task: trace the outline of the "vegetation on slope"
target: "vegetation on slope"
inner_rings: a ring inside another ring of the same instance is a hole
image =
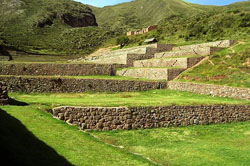
[[[204,13],[210,11],[214,11],[218,8],[214,6],[205,6],[193,4],[186,2],[182,0],[136,0],[126,3],[118,4],[118,5],[101,8],[92,7],[93,11],[97,18],[98,23],[103,26],[114,28],[119,28],[121,27],[127,29],[134,29],[141,28],[145,26],[156,24],[160,21],[172,15],[192,16],[200,13]]]
[[[201,42],[214,41],[224,39],[234,39],[236,40],[249,39],[250,35],[250,10],[239,10],[236,8],[228,9],[228,8],[218,13],[206,13],[200,14],[190,17],[183,16],[177,15],[173,15],[161,21],[158,26],[158,30],[145,34],[131,37],[129,42],[131,46],[143,44],[143,42],[145,39],[154,37],[158,39],[159,42],[164,43],[177,43],[178,45],[195,43],[196,42]],[[243,4],[250,5],[250,1]]]
[[[199,82],[203,83],[218,84],[232,86],[243,87],[250,88],[250,42],[248,39],[247,42],[241,42],[237,44],[232,48],[223,50],[213,55],[209,56],[209,59],[204,62],[198,66],[190,70],[185,71],[177,80],[184,81]]]
[[[57,0],[11,0],[9,1],[2,1],[0,7],[0,41],[1,45],[9,46],[10,49],[15,49],[36,54],[71,55],[85,55],[102,46],[116,45],[115,38],[130,29],[137,29],[145,26],[159,23],[159,28],[157,31],[143,35],[132,37],[130,41],[130,45],[135,45],[142,44],[144,39],[151,37],[155,37],[161,42],[169,42],[200,41],[215,40],[223,38],[235,37],[244,37],[245,34],[249,34],[249,1],[235,4],[224,7],[207,6],[197,5],[185,2],[181,0],[138,0],[109,7],[99,8],[91,7],[96,15],[99,27],[81,27],[86,25],[96,25],[95,18],[90,8],[80,3],[69,0],[55,1]]]
[[[0,18],[0,42],[6,46],[14,47],[16,49],[31,53],[42,54],[65,54],[69,55],[78,53],[85,54],[99,47],[104,41],[113,36],[116,35],[114,32],[97,27],[95,27],[97,24],[94,16],[90,8],[80,3],[70,0],[64,0],[60,1],[54,0],[12,0],[10,1],[5,1],[1,2],[0,9],[1,13]],[[92,26],[90,27],[84,27],[86,26]]]

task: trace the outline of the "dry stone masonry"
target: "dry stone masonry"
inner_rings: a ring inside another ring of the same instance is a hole
[[[235,122],[242,121],[246,121],[250,120],[250,105],[245,106],[233,105],[229,106],[223,105],[218,105],[216,106],[179,106],[145,107],[129,107],[131,108],[123,107],[62,107],[54,108],[51,112],[53,116],[68,123],[72,124],[79,127],[83,130],[97,130],[101,131],[110,130],[120,130],[139,129],[143,129],[165,127],[179,126],[200,125],[223,123]]]
[[[130,67],[133,61],[133,68],[125,68],[116,72],[117,75],[130,77],[141,78],[153,79],[160,80],[165,79],[168,81],[172,80],[178,76],[182,72],[198,63],[207,56],[219,51],[223,48],[229,47],[235,42],[228,40],[223,40],[225,41],[220,41],[201,44],[177,47],[173,45],[166,50],[162,49],[155,52],[153,56],[144,57],[135,59],[128,64]],[[135,55],[132,56],[136,57]]]
[[[160,68],[131,68],[133,69],[128,68],[127,69],[119,70],[116,73],[117,75],[129,77],[142,78],[144,78],[154,80],[172,80],[182,72],[185,70],[183,69],[178,69]]]
[[[1,82],[0,83],[0,105],[7,105],[8,103],[9,98],[8,95],[7,87],[5,83]]]
[[[42,75],[62,75],[60,76],[66,75],[70,76],[95,75],[113,75],[114,71],[118,68],[125,67],[127,66],[122,65],[108,64],[110,65],[100,64],[63,64],[37,63],[0,63],[0,75],[31,75],[35,76]]]
[[[201,60],[205,58],[204,56],[199,56],[201,57],[194,57],[176,58],[157,58],[146,60],[135,61],[134,63],[134,67],[174,67],[185,68],[183,69],[189,68],[201,61]]]
[[[168,88],[173,90],[186,91],[202,94],[205,94],[214,96],[227,97],[241,99],[250,100],[250,89],[248,88],[241,88],[225,86],[205,84],[196,83],[182,82],[181,82],[172,81],[168,82]]]
[[[8,90],[11,92],[37,93],[78,93],[91,91],[96,92],[122,92],[139,91],[143,91],[155,89],[160,89],[167,88],[167,82],[151,81],[145,81],[127,80],[95,79],[69,79],[57,77],[26,77],[8,76],[0,77],[0,81],[8,82]]]
[[[172,44],[150,44],[152,45],[148,45],[135,47],[124,49],[113,51],[110,52],[101,56],[95,57],[91,57],[91,59],[87,59],[84,61],[100,64],[121,64],[126,65],[133,66],[133,61],[136,60],[149,59],[153,58],[155,53],[165,51],[170,51],[175,46]]]
[[[222,48],[216,47],[195,47],[192,49],[187,49],[174,51],[168,52],[163,52],[157,53],[153,56],[156,58],[162,58],[183,56],[198,55],[204,55],[202,56],[212,55],[212,54],[221,50],[222,50]]]
[[[210,47],[228,48],[232,46],[235,42],[234,40],[221,40],[223,41],[218,41],[206,43],[191,45],[177,47],[173,48],[173,51],[186,50],[201,48]]]

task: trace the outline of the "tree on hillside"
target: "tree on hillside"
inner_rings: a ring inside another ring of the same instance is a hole
[[[122,48],[129,43],[129,38],[127,36],[123,36],[118,38],[117,37],[116,43],[120,45],[120,48]]]

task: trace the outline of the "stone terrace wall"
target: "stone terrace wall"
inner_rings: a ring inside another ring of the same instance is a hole
[[[206,57],[202,56],[200,57],[182,58],[158,58],[143,60],[134,61],[134,67],[174,67],[189,68],[193,66],[199,62]]]
[[[159,68],[127,68],[120,70],[119,69],[116,73],[116,75],[128,77],[140,78],[144,78],[154,80],[165,80],[169,81],[174,79],[175,78],[186,69],[177,69]]]
[[[9,100],[7,88],[6,84],[2,82],[0,82],[0,105],[4,105],[8,104],[8,100]]]
[[[37,93],[77,93],[90,91],[97,92],[104,92],[108,91],[117,92],[142,91],[156,89],[167,88],[167,82],[133,81],[135,80],[119,80],[97,79],[66,79],[60,78],[38,77],[15,77],[0,77],[0,81],[8,82],[8,90],[11,92]]]
[[[15,64],[9,63],[0,63],[0,75],[69,75],[73,76],[84,75],[112,75],[112,74],[116,68],[125,67],[127,66],[125,65],[110,65],[90,64],[53,64],[33,63],[34,64],[28,63],[13,63]]]
[[[250,89],[246,88],[241,88],[225,86],[216,85],[204,84],[193,83],[185,82],[178,82],[172,81],[174,82],[168,82],[168,88],[174,90],[186,91],[193,92],[197,93],[210,95],[214,96],[227,97],[241,99],[250,100]]]
[[[234,40],[221,40],[223,41],[218,41],[206,43],[198,44],[183,46],[181,46],[173,48],[173,51],[184,50],[195,49],[203,47],[216,47],[227,48],[232,46],[235,42]]]
[[[122,107],[107,108],[99,107],[62,107],[54,108],[51,112],[53,116],[68,123],[78,126],[83,130],[97,130],[101,131],[106,130],[139,129],[166,127],[176,126],[201,125],[242,121],[246,121],[250,120],[250,105],[246,106],[221,106],[177,106],[155,107],[134,107],[130,108]]]

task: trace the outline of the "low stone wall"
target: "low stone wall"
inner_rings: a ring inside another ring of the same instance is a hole
[[[171,51],[172,51],[173,47],[174,49],[175,44],[163,44],[157,43],[157,47],[155,48],[157,48],[157,52]]]
[[[1,82],[0,83],[0,105],[7,105],[8,104],[8,100],[9,100],[7,87],[5,83]]]
[[[157,48],[153,48],[147,47],[148,48],[144,48],[144,53],[139,51],[137,52],[132,53],[124,52],[118,53],[114,55],[105,55],[95,59],[91,60],[88,61],[90,62],[100,64],[121,64],[131,66],[133,65],[133,61],[135,60],[148,59],[155,57],[152,55],[157,52]]]
[[[6,82],[8,86],[8,90],[11,92],[37,93],[76,93],[92,91],[95,92],[109,92],[107,91],[116,92],[143,91],[155,89],[167,88],[167,82],[147,81],[125,80],[120,80],[98,79],[69,79],[61,78],[39,77],[15,77],[12,76],[8,77],[0,77],[0,81]]]
[[[116,73],[116,75],[129,77],[140,78],[144,78],[154,80],[168,80],[166,81],[172,80],[177,77],[180,73],[184,71],[186,69],[177,69],[159,68],[124,68],[126,69],[118,70]]]
[[[127,57],[127,66],[132,67],[134,66],[134,62],[137,60],[139,60],[150,59],[154,57],[154,55],[152,54],[128,54]]]
[[[204,60],[204,56],[200,57],[196,57],[186,58],[168,58],[162,59],[164,58],[159,59],[157,58],[145,60],[134,61],[134,67],[174,67],[189,68],[201,61],[203,58]]]
[[[71,76],[86,75],[111,75],[113,74],[115,69],[123,67],[126,67],[126,65],[111,65],[91,64],[59,64],[33,63],[0,63],[0,75],[67,75]]]
[[[242,121],[246,121],[250,120],[250,105],[246,106],[237,106],[239,105],[231,106],[218,105],[216,106],[177,106],[155,107],[133,107],[129,108],[125,107],[115,107],[111,108],[95,107],[62,107],[54,108],[51,112],[53,116],[68,123],[78,126],[83,130],[97,130],[101,131],[108,130],[139,129],[155,128],[164,127],[178,126],[201,125],[224,123]]]
[[[200,47],[192,49],[190,48],[191,49],[178,50],[174,49],[176,50],[171,52],[166,52],[156,53],[154,57],[157,58],[162,58],[173,57],[184,56],[197,55],[201,55],[205,56],[210,55],[221,50],[222,48],[211,47],[207,47],[203,48],[204,47],[198,48]]]
[[[176,47],[173,48],[173,51],[183,50],[187,50],[200,48],[205,47],[216,47],[227,48],[232,46],[235,42],[234,40],[223,40],[221,41],[209,42],[207,43],[197,44],[184,46]]]
[[[183,82],[178,82],[172,81],[174,82],[168,82],[168,88],[174,90],[187,91],[201,94],[205,94],[214,96],[227,97],[241,99],[250,100],[250,89],[246,88],[241,88],[225,86],[216,85],[204,84],[195,83]]]

